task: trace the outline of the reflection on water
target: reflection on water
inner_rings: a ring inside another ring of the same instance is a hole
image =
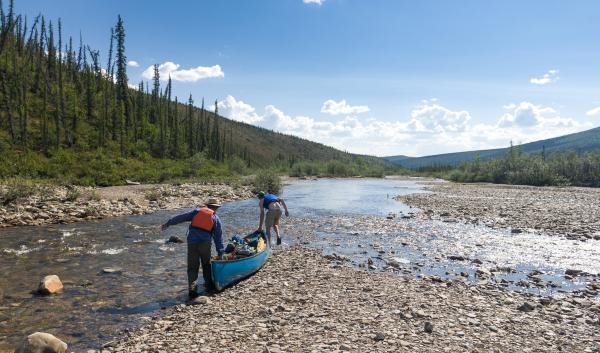
[[[121,328],[136,324],[146,316],[187,300],[186,266],[186,244],[165,244],[170,235],[185,236],[187,225],[173,226],[162,234],[157,227],[168,218],[183,210],[73,224],[42,227],[23,227],[0,230],[0,290],[0,349],[5,341],[9,346],[35,330],[54,333],[67,340],[71,348],[76,351],[99,346]],[[547,237],[524,234],[514,235],[489,228],[400,218],[386,220],[388,213],[407,216],[416,210],[391,199],[396,195],[422,191],[413,181],[371,179],[333,180],[299,181],[285,187],[284,194],[293,217],[282,221],[286,243],[303,242],[311,238],[310,245],[329,253],[346,254],[357,266],[371,257],[379,270],[384,268],[385,260],[392,256],[403,260],[398,273],[417,276],[433,274],[443,277],[463,272],[473,281],[476,269],[510,266],[518,272],[506,274],[506,278],[514,282],[535,268],[544,269],[543,280],[556,282],[556,288],[549,291],[569,290],[582,285],[553,275],[564,273],[564,268],[574,268],[593,273],[599,273],[600,259],[590,254],[599,252],[595,242],[582,243]],[[258,222],[258,201],[254,199],[226,204],[218,211],[228,236],[254,230]],[[47,274],[57,274],[63,281],[66,290],[61,295],[42,297],[33,294],[39,280]],[[448,255],[461,255],[468,259],[464,261],[447,260]],[[103,269],[109,267],[123,269],[114,273],[104,273]],[[481,266],[472,265],[475,258],[481,261]]]

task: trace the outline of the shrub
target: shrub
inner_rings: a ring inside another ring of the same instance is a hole
[[[254,192],[259,192],[261,191],[270,193],[279,194],[282,188],[281,180],[279,176],[273,172],[268,170],[263,170],[265,171],[261,171],[255,176],[253,186],[254,184]]]
[[[35,187],[34,183],[29,180],[10,179],[5,183],[5,187],[0,196],[4,205],[8,205],[18,200],[31,196],[35,194]]]
[[[65,200],[66,201],[72,202],[76,200],[80,197],[81,194],[77,189],[73,188],[69,188],[66,195]]]
[[[89,199],[93,201],[100,201],[101,199],[101,198],[100,194],[96,191],[95,190],[91,192],[89,196]]]

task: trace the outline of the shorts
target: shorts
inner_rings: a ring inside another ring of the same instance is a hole
[[[282,210],[279,208],[275,208],[273,209],[269,209],[266,214],[265,225],[267,229],[269,229],[275,225],[279,225],[279,221],[282,215]]]

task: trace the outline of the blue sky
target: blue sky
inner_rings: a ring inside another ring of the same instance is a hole
[[[80,30],[85,42],[106,54],[108,48],[109,31],[119,13],[125,21],[127,57],[138,64],[128,67],[130,82],[135,84],[144,78],[144,71],[154,63],[163,65],[161,72],[174,76],[174,92],[181,98],[192,94],[198,105],[202,96],[209,102],[219,101],[220,112],[231,118],[318,141],[351,152],[379,155],[421,155],[506,146],[511,141],[526,142],[600,126],[600,22],[596,19],[600,9],[599,1],[445,1],[357,0],[147,1],[16,0],[17,10],[32,17],[41,12],[51,19],[62,18],[65,34],[78,37]]]

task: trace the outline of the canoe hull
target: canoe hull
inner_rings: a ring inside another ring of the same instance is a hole
[[[248,277],[260,269],[268,259],[271,249],[267,244],[267,247],[261,252],[253,256],[236,260],[225,261],[221,260],[213,260],[211,265],[212,277],[215,288],[219,291],[235,283]]]

